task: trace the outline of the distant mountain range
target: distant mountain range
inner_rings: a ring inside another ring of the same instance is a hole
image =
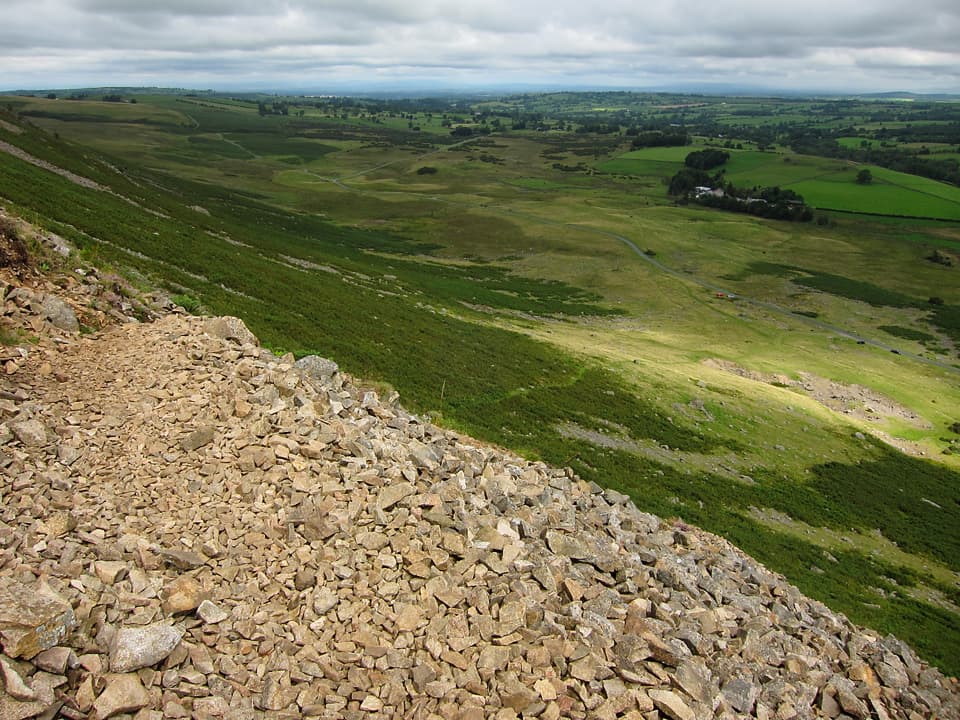
[[[799,90],[720,83],[685,83],[651,87],[575,85],[532,83],[515,83],[492,86],[471,85],[454,87],[439,84],[407,83],[361,83],[337,83],[321,87],[278,87],[262,86],[241,88],[201,89],[146,87],[113,87],[25,89],[0,91],[0,95],[44,95],[52,93],[62,97],[79,94],[95,95],[110,94],[214,94],[218,93],[288,95],[337,95],[394,98],[437,96],[458,96],[497,95],[521,93],[581,92],[644,92],[725,96],[751,96],[796,98],[811,97],[917,101],[960,101],[960,93],[917,93],[906,91],[895,91],[868,93],[846,93],[834,91]]]

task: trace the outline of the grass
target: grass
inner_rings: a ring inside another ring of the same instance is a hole
[[[937,338],[931,334],[910,328],[896,326],[884,325],[877,328],[895,337],[922,343],[926,343],[937,342]]]
[[[947,228],[902,220],[839,220],[831,227],[789,225],[664,204],[659,178],[630,179],[556,170],[552,163],[607,162],[623,147],[572,136],[516,135],[429,156],[398,127],[362,129],[358,124],[259,118],[254,105],[186,102],[167,96],[158,108],[182,108],[200,127],[141,135],[117,123],[118,135],[96,139],[95,123],[53,120],[60,132],[123,154],[124,175],[99,162],[96,153],[31,131],[16,141],[59,164],[89,173],[140,205],[80,187],[0,153],[0,195],[104,261],[136,269],[215,313],[239,314],[269,346],[332,357],[349,372],[397,387],[407,404],[473,435],[576,470],[584,477],[629,493],[643,509],[684,519],[730,538],[812,594],[862,622],[899,633],[948,670],[958,671],[956,617],[899,592],[875,599],[866,588],[944,584],[943,575],[925,576],[923,561],[956,572],[958,467],[952,458],[935,465],[853,436],[863,428],[796,393],[704,366],[704,358],[725,358],[759,371],[797,376],[801,371],[871,387],[913,408],[932,423],[915,437],[933,449],[960,405],[960,393],[950,372],[866,347],[813,326],[792,311],[816,311],[818,319],[889,340],[891,327],[946,333],[960,287],[942,282],[949,270],[924,261],[931,248],[959,240]],[[894,557],[875,561],[859,550],[839,554],[825,576],[814,572],[825,546],[760,523],[745,511],[752,505],[773,508],[813,527],[867,534],[877,529],[909,553],[910,565]],[[784,313],[714,297],[710,284],[783,306]],[[741,172],[763,172],[771,153],[735,152]],[[631,252],[617,234],[655,252],[660,268]],[[559,431],[570,425],[615,441],[600,444]],[[932,293],[945,297],[942,313],[923,304]],[[668,164],[678,161],[635,157],[626,162]],[[415,175],[423,164],[439,167],[436,176]],[[147,158],[166,172],[147,171],[136,158]],[[942,515],[915,496],[941,501]],[[347,178],[338,186],[318,176]]]
[[[812,205],[817,208],[860,213],[930,218],[946,220],[960,220],[960,189],[940,183],[879,168],[870,168],[875,178],[871,185],[858,185],[853,178],[853,172],[842,173],[786,184],[790,188],[799,193]]]
[[[316,140],[298,136],[279,136],[269,133],[233,133],[226,136],[230,142],[243,149],[249,154],[256,156],[261,155],[276,158],[283,162],[295,164],[308,163],[321,159],[331,152],[335,152],[339,149]]]
[[[176,294],[171,296],[171,300],[177,305],[181,307],[187,312],[191,314],[200,314],[202,307],[200,300],[190,295],[184,294]]]
[[[24,335],[20,330],[0,325],[0,346],[11,346],[18,345],[24,341]]]
[[[767,274],[790,279],[793,283],[825,293],[850,299],[876,306],[883,306],[895,308],[913,308],[929,311],[929,321],[956,342],[960,342],[960,306],[953,304],[931,305],[928,301],[877,285],[873,283],[825,272],[762,262],[754,262],[738,275],[728,277],[735,280],[751,275]],[[881,326],[887,333],[889,326]],[[916,336],[906,338],[914,340],[920,336]],[[929,334],[919,333],[932,339]],[[905,337],[902,330],[899,336]]]

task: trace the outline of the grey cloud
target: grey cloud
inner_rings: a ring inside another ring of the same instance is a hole
[[[7,87],[64,85],[60,78],[90,78],[87,84],[114,84],[113,78],[151,78],[151,84],[182,84],[177,78],[203,78],[206,85],[235,85],[254,75],[284,86],[306,74],[331,81],[409,75],[440,81],[481,78],[627,85],[664,81],[729,80],[789,86],[830,87],[845,77],[865,89],[960,90],[956,72],[960,64],[960,9],[953,0],[810,0],[802,6],[757,0],[661,0],[642,5],[632,0],[531,0],[165,0],[4,0],[4,19],[0,26],[0,84]]]

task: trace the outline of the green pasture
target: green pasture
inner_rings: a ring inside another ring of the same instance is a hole
[[[516,178],[505,181],[509,185],[516,187],[529,190],[561,190],[571,187],[571,185],[541,178]]]
[[[178,128],[192,124],[187,116],[172,107],[165,107],[147,102],[105,102],[101,100],[80,100],[33,98],[15,98],[7,102],[16,102],[18,111],[28,117],[65,119],[72,122],[115,123],[131,123],[164,126],[168,128]]]
[[[618,159],[631,160],[636,160],[679,163],[682,164],[687,155],[698,148],[692,146],[672,147],[655,147],[639,149],[621,155]]]
[[[853,185],[843,179],[821,178],[814,181],[801,181],[788,186],[802,195],[808,203],[819,208],[873,214],[925,217],[941,219],[960,220],[960,203],[887,184],[878,184],[865,188]]]
[[[322,158],[332,152],[336,152],[338,148],[321,141],[299,136],[279,135],[272,133],[233,133],[225,135],[225,141],[255,157],[264,156],[289,164],[309,163]]]

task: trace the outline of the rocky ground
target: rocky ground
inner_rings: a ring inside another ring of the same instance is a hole
[[[152,314],[86,273],[54,283],[35,275],[6,273],[0,286],[5,347],[0,344],[0,562],[0,718],[363,718],[713,718],[960,718],[960,689],[897,640],[857,628],[716,536],[640,512],[625,496],[584,482],[568,471],[526,461],[436,427],[352,381],[327,360],[272,356],[235,318],[203,319],[170,313],[144,324],[131,319]]]
[[[855,384],[844,384],[809,373],[801,372],[797,381],[782,374],[767,374],[748,370],[730,361],[719,359],[706,359],[703,364],[752,380],[790,389],[809,396],[817,402],[834,411],[863,420],[874,422],[887,419],[894,419],[919,428],[930,428],[931,424],[909,408],[874,390]]]

